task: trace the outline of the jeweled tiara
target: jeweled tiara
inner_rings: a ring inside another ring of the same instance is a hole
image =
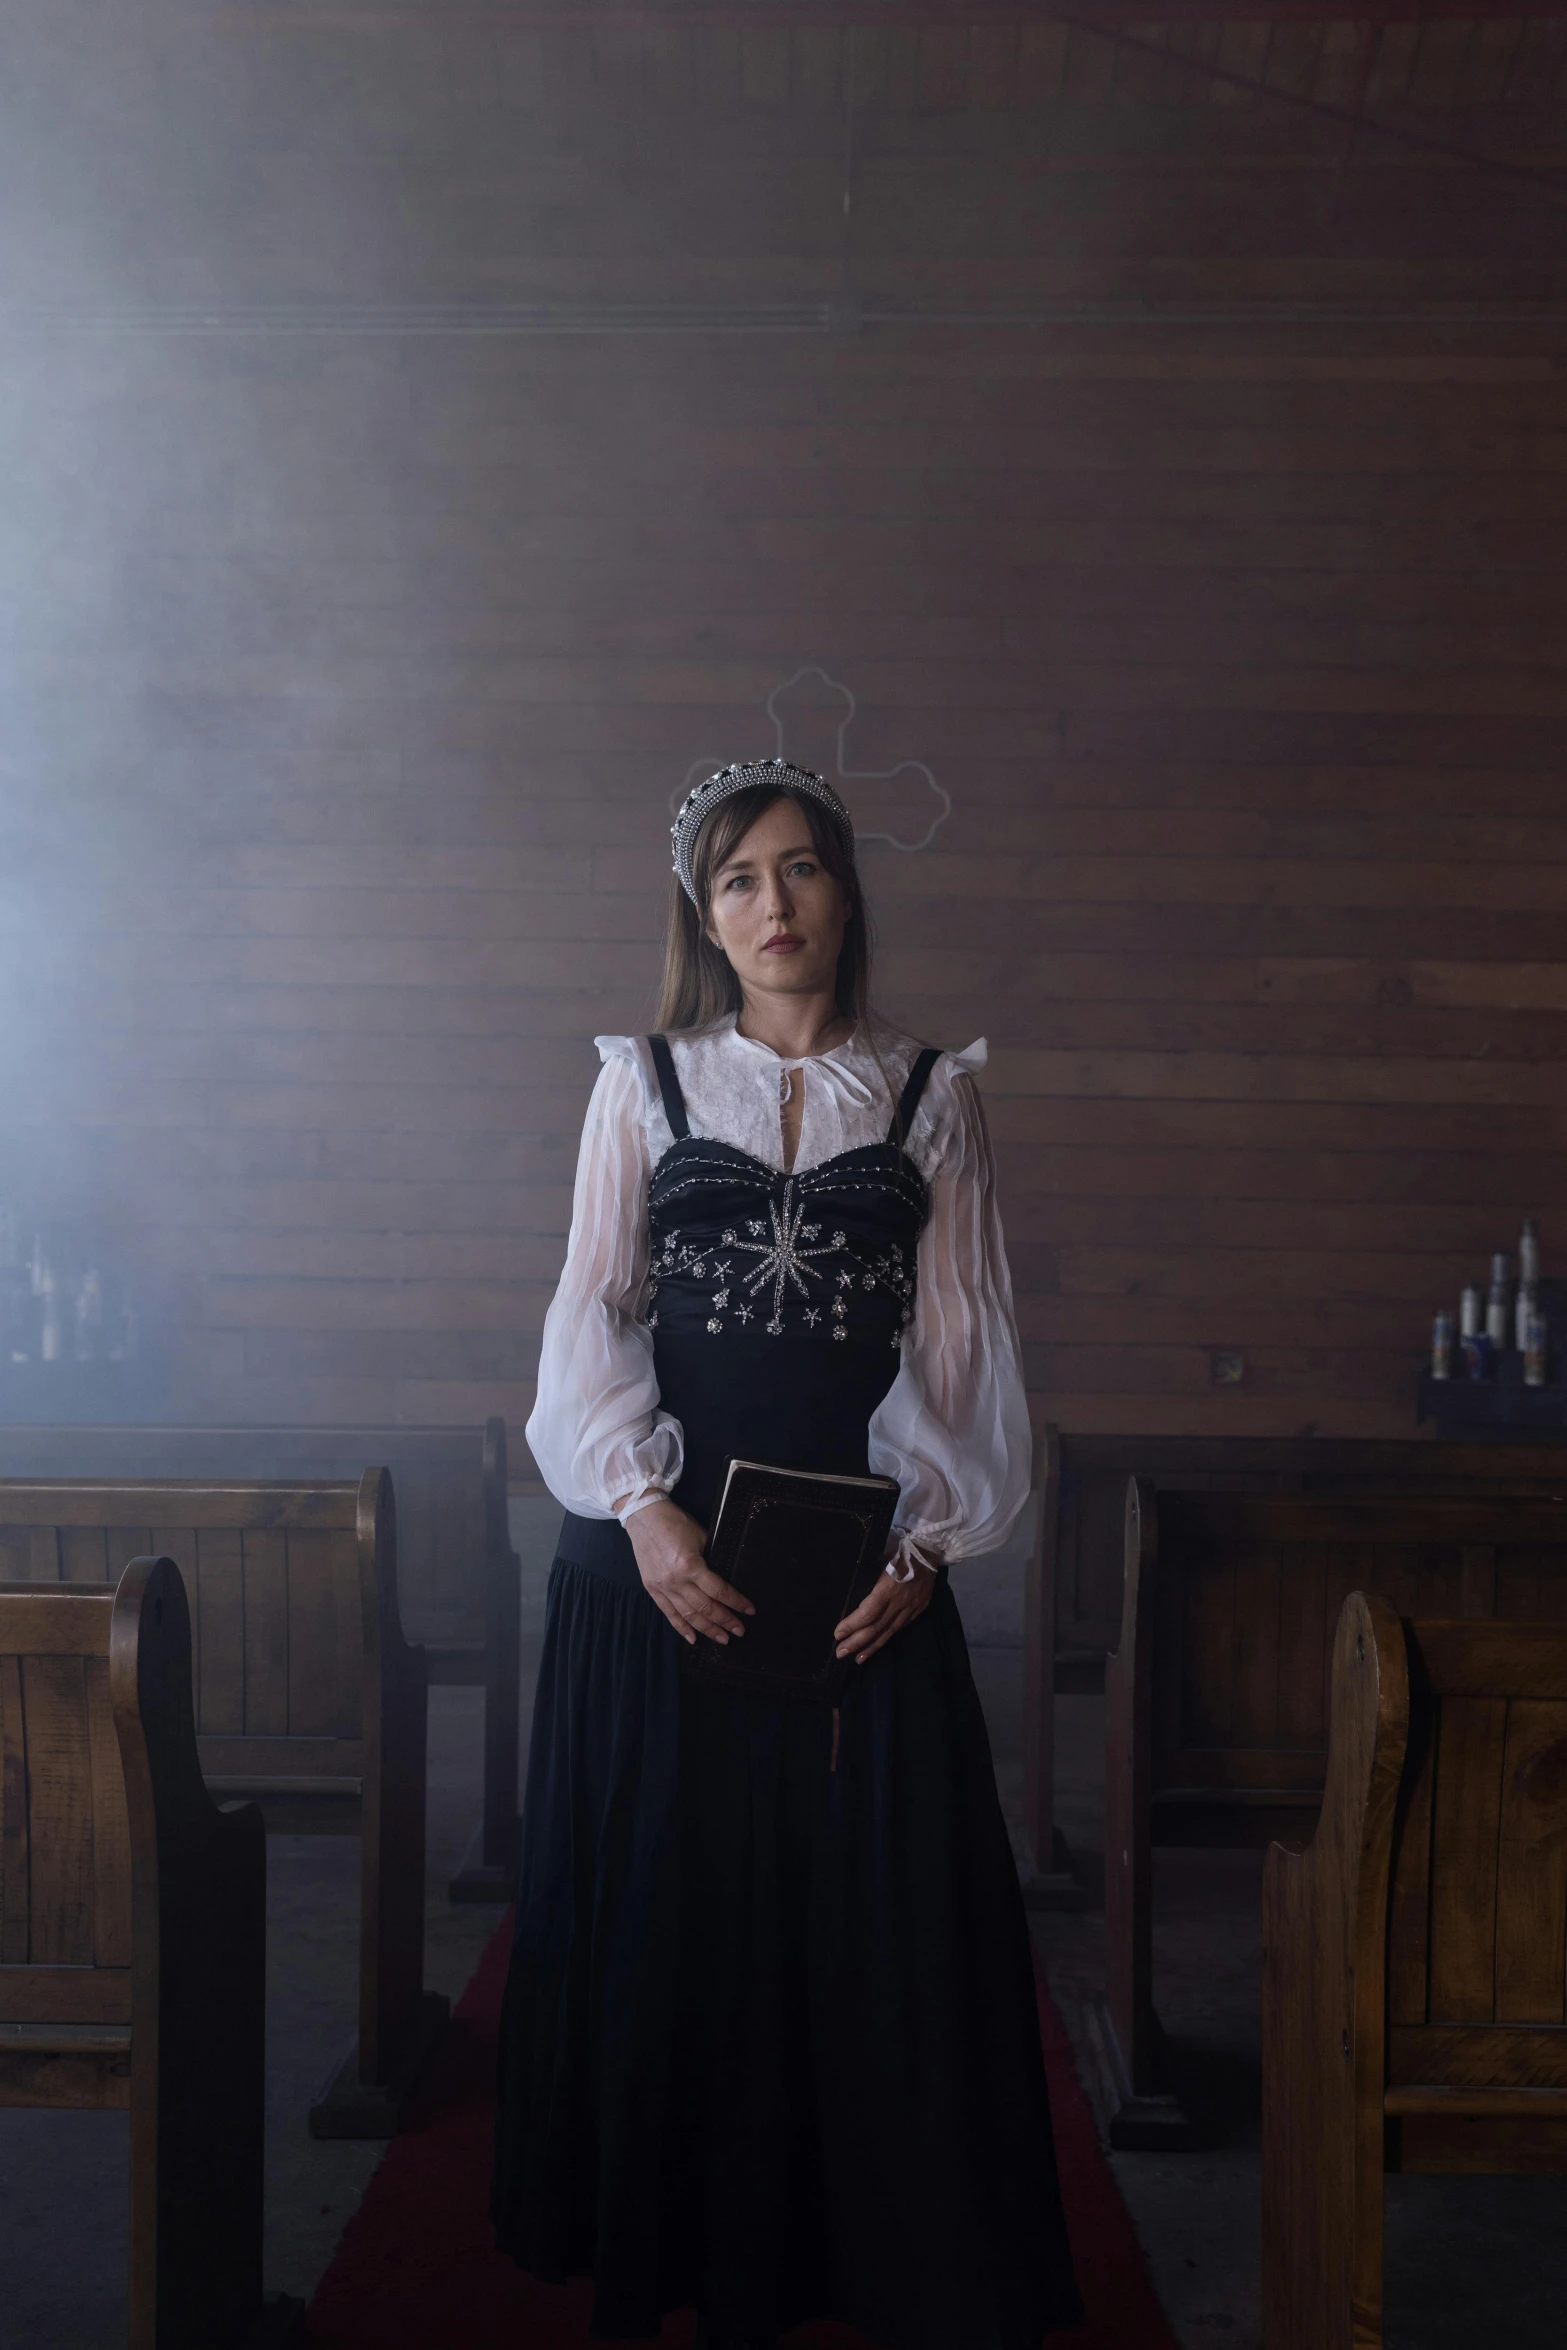
[[[853,825],[846,806],[825,779],[777,757],[763,761],[734,763],[696,784],[683,801],[671,830],[673,870],[693,903],[698,902],[689,858],[702,825],[717,806],[738,792],[764,786],[794,796],[812,799],[823,808],[852,856],[854,841]]]

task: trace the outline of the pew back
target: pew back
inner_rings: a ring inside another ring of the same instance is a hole
[[[1024,1825],[1038,1868],[1065,1866],[1054,1821],[1054,1693],[1100,1687],[1106,1653],[1115,1647],[1124,1599],[1123,1553],[1126,1494],[1130,1478],[1141,1475],[1165,1491],[1464,1495],[1478,1488],[1567,1494],[1567,1443],[1440,1443],[1429,1439],[1200,1438],[1065,1434],[1051,1427],[1044,1438],[1047,1461],[1039,1537],[1029,1575],[1025,1610]]]
[[[396,1529],[390,1476],[375,1468],[356,1481],[293,1485],[62,1481],[0,1484],[0,1573],[15,1586],[92,1589],[115,1580],[133,1554],[158,1553],[177,1564],[191,1602],[190,1666],[199,1761],[209,1791],[221,1801],[253,1797],[274,1830],[358,1834],[363,1843],[358,2041],[343,2077],[356,2114],[369,2109],[357,2089],[388,2080],[415,2032],[438,2027],[445,2005],[423,1990],[426,1698],[424,1654],[404,1640],[398,1614]],[[313,2124],[320,2132],[337,2126],[319,2101]],[[348,2134],[377,2134],[355,2119]]]
[[[430,1682],[481,1687],[486,1691],[482,1819],[452,1887],[453,1899],[510,1899],[518,1844],[520,1567],[508,1534],[508,1436],[503,1418],[478,1427],[295,1427],[16,1425],[0,1428],[0,1477],[23,1482],[105,1480],[220,1486],[232,1483],[356,1484],[371,1464],[390,1469],[396,1491],[399,1610],[410,1636],[424,1645]],[[357,1651],[352,1594],[357,1573],[340,1532],[330,1540],[331,1563],[313,1562],[301,1588],[321,1619],[307,1627],[299,1665],[279,1642],[281,1553],[254,1539],[240,1555],[210,1528],[204,1547],[215,1648],[202,1719],[204,1735],[237,1736],[234,1665],[235,1588],[243,1585],[247,1605],[272,1619],[270,1640],[257,1627],[248,1734],[357,1737],[352,1678]],[[117,1531],[109,1547],[122,1559],[139,1546],[170,1547],[153,1528]],[[177,1550],[199,1616],[201,1563],[189,1541]],[[69,1573],[99,1571],[84,1540],[61,1562]],[[334,1620],[351,1628],[328,1681],[316,1669],[333,1651]],[[0,1579],[34,1571],[24,1560],[15,1566],[0,1548]],[[310,1546],[283,1529],[279,1538],[299,1559]],[[326,1758],[319,1770],[352,1772],[352,1757]],[[543,1491],[531,1476],[521,1490]],[[198,1644],[198,1683],[205,1654]]]
[[[1397,1612],[1484,1620],[1501,1616],[1567,1621],[1567,1497],[1477,1489],[1468,1495],[1167,1492],[1134,1478],[1127,1494],[1125,1583],[1121,1643],[1106,1665],[1106,1930],[1108,2001],[1103,2035],[1113,2082],[1110,2133],[1115,2145],[1191,2144],[1190,2124],[1163,2089],[1152,1985],[1152,1848],[1157,1845],[1239,1847],[1304,1843],[1320,1809],[1326,1761],[1334,1630],[1348,1593],[1371,1591]]]
[[[111,1591],[0,1592],[0,2047],[7,2027],[129,2025],[131,2016],[131,1833],[110,1685]],[[83,2103],[128,2103],[128,2033],[126,2064],[113,2074],[89,2063],[76,2068]],[[14,2078],[0,2088],[2,2102],[34,2102]],[[52,2090],[39,2102],[61,2103],[57,2065]],[[19,2054],[25,2035],[12,2033]]]
[[[383,1536],[383,1565],[376,1566],[377,1519],[389,1519],[391,1503],[385,1475],[373,1471],[362,1482],[286,1486],[95,1481],[0,1484],[0,1581],[83,1586],[114,1581],[133,1554],[168,1555],[181,1569],[192,1614],[194,1703],[203,1768],[231,1792],[265,1794],[267,1781],[338,1780],[340,1796],[356,1795],[364,1773],[365,1678],[388,1641],[400,1648],[394,1550]]]
[[[1049,1503],[1054,1519],[1055,1653],[1063,1685],[1089,1685],[1098,1662],[1116,1644],[1122,1603],[1122,1542],[1126,1489],[1131,1476],[1143,1476],[1161,1488],[1191,1491],[1441,1493],[1462,1494],[1482,1485],[1567,1494],[1567,1444],[1462,1444],[1417,1437],[1398,1439],[1140,1437],[1055,1433],[1055,1474]]]
[[[14,1425],[0,1428],[0,1479],[19,1482],[104,1480],[211,1485],[235,1483],[356,1483],[369,1465],[390,1469],[396,1490],[402,1615],[410,1637],[431,1648],[477,1651],[485,1639],[487,1560],[494,1550],[496,1530],[505,1544],[506,1436],[503,1420],[485,1427],[353,1427],[90,1425]]]
[[[1266,2350],[1381,2350],[1384,2170],[1567,2173],[1567,1627],[1547,1622],[1401,1620],[1384,1598],[1355,1591],[1343,1604],[1334,1651],[1330,1749],[1320,1821],[1306,1850],[1270,1849],[1263,1875],[1262,2340]]]
[[[0,2106],[125,2108],[130,2122],[129,2350],[240,2350],[261,2321],[265,1966],[265,1852],[262,1820],[253,1806],[221,1812],[201,1784],[192,1717],[190,1622],[180,1575],[170,1559],[130,1559],[114,1588],[81,1583],[0,1592]]]
[[[1343,1600],[1355,1588],[1377,1592],[1400,1614],[1477,1619],[1500,1617],[1567,1620],[1567,1498],[1515,1494],[1347,1496],[1158,1492],[1137,1485],[1131,1505],[1129,1605],[1152,1577],[1150,1779],[1156,1842],[1258,1842],[1276,1832],[1275,1807],[1294,1807],[1307,1830],[1320,1798],[1327,1749],[1333,1638]]]
[[[1415,1622],[1406,1626],[1411,1679],[1410,1726],[1393,1847],[1388,1915],[1386,2057],[1389,2167],[1408,2170],[1567,2171],[1567,1625],[1536,1623]]]

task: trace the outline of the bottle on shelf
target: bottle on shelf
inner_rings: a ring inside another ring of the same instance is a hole
[[[1454,1346],[1454,1324],[1452,1315],[1444,1311],[1435,1315],[1433,1328],[1431,1375],[1434,1380],[1443,1382],[1451,1380]]]
[[[0,1361],[17,1364],[28,1359],[32,1298],[28,1271],[22,1257],[16,1216],[9,1208],[0,1206]]]
[[[112,1325],[114,1333],[108,1348],[108,1359],[113,1362],[133,1361],[137,1354],[139,1342],[139,1324],[136,1309],[132,1300],[126,1298],[122,1303]]]
[[[1492,1351],[1489,1340],[1482,1327],[1482,1299],[1478,1287],[1468,1286],[1462,1291],[1460,1303],[1460,1346],[1467,1376],[1472,1382],[1486,1378],[1490,1365]]]
[[[1536,1310],[1528,1316],[1524,1356],[1524,1384],[1532,1389],[1546,1386],[1548,1369],[1547,1326],[1544,1317]]]
[[[74,1312],[74,1355],[78,1362],[96,1361],[101,1350],[103,1331],[103,1291],[101,1278],[96,1268],[90,1265],[84,1273],[76,1296]]]
[[[56,1363],[61,1360],[63,1349],[63,1333],[59,1286],[50,1262],[46,1258],[42,1261],[38,1284],[39,1312],[39,1359],[45,1363]]]
[[[1539,1309],[1539,1246],[1537,1229],[1532,1219],[1525,1219],[1519,1245],[1519,1281],[1515,1312],[1515,1344],[1520,1355],[1528,1352],[1527,1330],[1530,1317]]]
[[[1508,1344],[1510,1317],[1509,1261],[1505,1253],[1498,1251],[1492,1257],[1490,1285],[1486,1301],[1485,1332],[1494,1351],[1500,1353]]]

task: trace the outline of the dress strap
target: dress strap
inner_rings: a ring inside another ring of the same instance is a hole
[[[668,1123],[676,1140],[688,1138],[690,1131],[685,1104],[667,1037],[659,1032],[647,1037]]]
[[[907,1138],[930,1074],[940,1056],[938,1048],[925,1047],[917,1055],[897,1106],[887,1138],[889,1143],[901,1147]]]

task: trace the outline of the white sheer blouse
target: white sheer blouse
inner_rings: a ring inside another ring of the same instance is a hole
[[[930,1213],[918,1246],[916,1306],[893,1385],[871,1419],[869,1465],[901,1486],[897,1522],[906,1550],[958,1560],[998,1547],[1012,1527],[1030,1488],[1030,1434],[988,1133],[974,1078],[987,1058],[983,1039],[961,1054],[942,1054],[931,1074],[905,1146],[929,1185]],[[649,1255],[647,1201],[650,1173],[673,1141],[644,1039],[610,1036],[596,1039],[603,1064],[584,1125],[565,1268],[544,1325],[537,1399],[525,1433],[547,1486],[565,1508],[588,1519],[624,1515],[673,1489],[683,1469],[683,1429],[660,1405],[651,1335],[644,1318]],[[804,1070],[802,1125],[793,1168],[802,1172],[842,1152],[883,1140],[919,1045],[894,1030],[861,1028],[833,1052],[792,1062],[737,1034],[732,1016],[713,1029],[670,1040],[692,1132],[735,1146],[782,1173],[781,1103],[789,1070]]]

